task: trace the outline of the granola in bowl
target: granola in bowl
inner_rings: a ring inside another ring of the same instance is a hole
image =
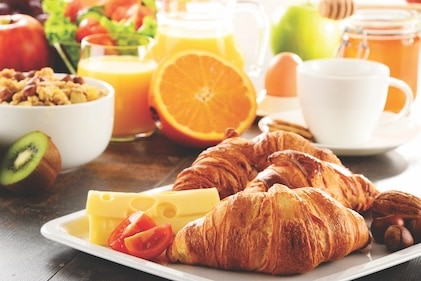
[[[0,73],[0,104],[5,104],[23,106],[51,106],[81,103],[99,99],[107,94],[106,90],[85,83],[83,77],[72,75],[57,75],[52,68],[46,67],[36,71],[26,72],[21,72],[10,69],[3,69]]]
[[[22,136],[33,131],[41,131],[49,136],[60,152],[62,161],[62,172],[69,172],[95,159],[106,149],[111,138],[114,119],[114,88],[109,84],[101,80],[85,77],[81,80],[75,76],[53,73],[52,69],[45,68],[34,72],[19,73],[9,70],[0,71],[0,92],[4,95],[9,89],[13,94],[5,101],[0,101],[0,120],[6,121],[0,123],[0,151],[7,149],[15,141]],[[83,93],[82,99],[77,99],[76,93]]]

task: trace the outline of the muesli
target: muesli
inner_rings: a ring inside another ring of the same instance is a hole
[[[0,71],[0,104],[4,104],[24,106],[49,106],[64,105],[80,103],[91,101],[105,96],[108,93],[103,89],[90,85],[84,81],[82,77],[74,75],[66,75],[58,77],[50,67],[46,67],[36,71],[21,72],[6,68]]]

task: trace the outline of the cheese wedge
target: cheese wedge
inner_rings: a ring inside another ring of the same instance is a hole
[[[157,225],[168,223],[172,225],[172,230],[176,233],[189,222],[203,216],[211,210],[220,200],[218,192],[216,188],[177,191],[164,191],[156,193],[151,193],[147,192],[137,193],[113,192],[105,191],[90,190],[87,197],[86,210],[89,220],[89,242],[101,245],[107,245],[108,238],[113,230],[117,227],[120,222],[136,211],[143,211],[154,220]]]

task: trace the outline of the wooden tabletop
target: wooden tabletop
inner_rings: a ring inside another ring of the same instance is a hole
[[[174,144],[158,133],[148,139],[127,143],[111,143],[104,153],[94,161],[76,170],[65,174],[60,174],[55,184],[55,192],[38,196],[27,197],[16,195],[0,188],[0,281],[19,280],[19,281],[70,280],[78,281],[83,280],[165,280],[158,277],[87,254],[44,238],[40,233],[41,226],[52,219],[84,209],[88,190],[92,189],[114,191],[141,191],[172,183],[178,173],[195,159],[199,151],[185,148]],[[362,173],[385,188],[392,186],[421,188],[420,183],[421,162],[420,147],[420,138],[395,150],[375,156],[343,158],[344,163],[355,172]],[[359,280],[421,280],[421,257],[368,276]],[[251,137],[259,133],[255,125],[244,137]]]

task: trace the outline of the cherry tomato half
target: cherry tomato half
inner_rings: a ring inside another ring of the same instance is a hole
[[[121,252],[128,253],[128,252],[124,243],[124,239],[135,234],[155,227],[155,222],[148,216],[144,212],[139,211],[132,214],[120,223],[111,234],[108,241],[109,246],[113,249]]]
[[[154,11],[150,8],[146,6],[140,5],[137,8],[136,14],[133,17],[134,22],[135,24],[135,28],[137,29],[143,25],[143,18],[147,16],[152,16],[154,15]]]
[[[80,23],[77,29],[76,34],[76,40],[79,42],[86,36],[93,34],[106,33],[108,33],[108,30],[100,24],[100,23],[97,19],[91,18],[84,18]]]
[[[142,1],[136,0],[109,0],[104,6],[104,11],[105,15],[113,20],[118,22],[122,20],[133,22],[136,30],[143,24],[143,18],[146,16],[154,16],[154,11],[149,7],[142,5]]]
[[[140,258],[147,259],[152,259],[159,256],[168,247],[171,242],[173,238],[173,233],[172,228],[170,224],[163,224],[144,231],[140,232],[124,239],[124,243],[127,250],[129,254]]]
[[[78,14],[79,11],[83,9],[83,4],[81,0],[73,0],[69,2],[68,2],[65,8],[64,15],[70,19],[72,23],[73,22],[76,22]]]
[[[134,5],[135,5],[142,2],[141,1],[135,0],[110,0],[105,3],[104,7],[104,11],[105,15],[113,20],[118,21],[122,20],[123,19],[127,19],[127,10]]]
[[[66,3],[66,4],[64,12],[64,15],[69,18],[71,22],[76,23],[79,16],[79,13],[91,7],[96,6],[104,5],[104,3],[109,0],[71,0]]]

